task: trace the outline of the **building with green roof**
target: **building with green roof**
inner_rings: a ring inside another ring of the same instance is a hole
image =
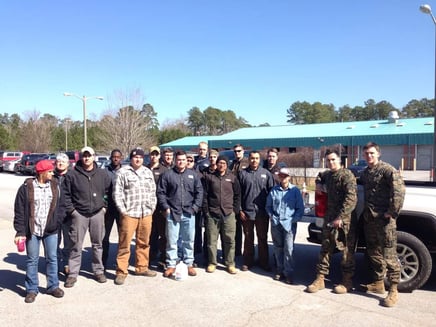
[[[391,112],[389,119],[381,120],[312,124],[271,126],[242,128],[226,134],[218,136],[189,137],[171,142],[162,146],[170,146],[187,150],[195,149],[201,140],[206,140],[209,144],[209,148],[230,149],[236,144],[241,144],[247,149],[259,150],[274,147],[286,152],[297,152],[302,148],[312,148],[318,156],[322,155],[325,148],[340,145],[349,164],[360,158],[361,149],[367,142],[372,141],[380,145],[382,154],[381,159],[392,164],[397,168],[408,169],[429,169],[432,165],[432,157],[434,134],[434,121],[433,117],[401,119],[397,117],[396,112]]]

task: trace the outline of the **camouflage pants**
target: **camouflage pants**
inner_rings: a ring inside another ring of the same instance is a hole
[[[317,274],[328,275],[329,273],[330,263],[331,257],[338,245],[342,253],[341,267],[342,273],[353,275],[355,270],[354,249],[354,231],[350,231],[350,224],[344,224],[343,227],[337,230],[326,226],[326,223],[323,227],[322,234],[323,239],[319,256],[319,260],[317,266]]]
[[[367,252],[371,265],[374,280],[382,280],[386,274],[390,282],[399,283],[400,277],[400,267],[397,255],[397,245],[396,222],[393,218],[388,219],[381,217],[374,218],[365,213],[364,229],[366,242]]]

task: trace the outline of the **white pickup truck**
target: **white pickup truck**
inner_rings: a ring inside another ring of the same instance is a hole
[[[400,291],[406,292],[410,292],[423,286],[427,281],[432,271],[432,261],[436,256],[436,183],[428,182],[412,182],[406,181],[406,192],[404,204],[397,221],[397,233],[398,241],[397,248],[398,256],[401,266],[401,279],[398,287]],[[324,219],[315,216],[315,211],[312,206],[310,210],[303,218],[303,221],[310,223],[308,228],[309,234],[308,241],[321,244],[321,231]],[[356,251],[365,252],[365,240],[359,218],[363,210],[363,187],[359,185],[358,202],[355,212],[358,223],[358,237],[356,247]]]

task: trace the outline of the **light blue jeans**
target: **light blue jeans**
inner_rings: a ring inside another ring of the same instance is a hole
[[[194,245],[195,223],[195,216],[183,214],[180,221],[176,221],[170,213],[166,218],[167,220],[166,230],[167,244],[166,253],[167,251],[167,266],[173,268],[176,266],[178,259],[182,260],[188,266],[192,266],[194,259],[194,253],[193,249]],[[180,236],[180,242],[182,258],[179,258],[178,253],[178,242]]]
[[[39,237],[34,235],[29,239],[26,240],[27,255],[26,264],[25,288],[27,293],[31,292],[38,293],[38,287],[39,283],[38,274],[38,268],[40,248],[41,240],[44,246],[46,265],[47,287],[47,293],[59,287],[57,253],[57,246],[58,234],[54,234],[43,237]]]
[[[277,268],[276,273],[279,274],[283,274],[287,277],[292,277],[293,272],[294,268],[293,251],[294,243],[294,234],[292,228],[289,232],[285,230],[281,224],[271,226],[271,231],[274,248],[274,253],[276,260],[276,264]]]

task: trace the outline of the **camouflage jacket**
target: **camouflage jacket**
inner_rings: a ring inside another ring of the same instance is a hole
[[[373,217],[383,216],[386,213],[390,214],[393,218],[397,218],[404,202],[405,188],[403,179],[397,170],[389,164],[381,161],[380,161],[372,168],[367,167],[360,178],[364,186],[364,191],[365,197],[364,208],[366,212],[370,212]]]
[[[338,218],[339,218],[345,223],[350,223],[351,219],[351,215],[357,204],[357,188],[355,176],[347,169],[342,168],[335,172],[328,170],[319,174],[316,181],[317,184],[324,184],[328,197],[327,210],[325,218],[328,223]]]

